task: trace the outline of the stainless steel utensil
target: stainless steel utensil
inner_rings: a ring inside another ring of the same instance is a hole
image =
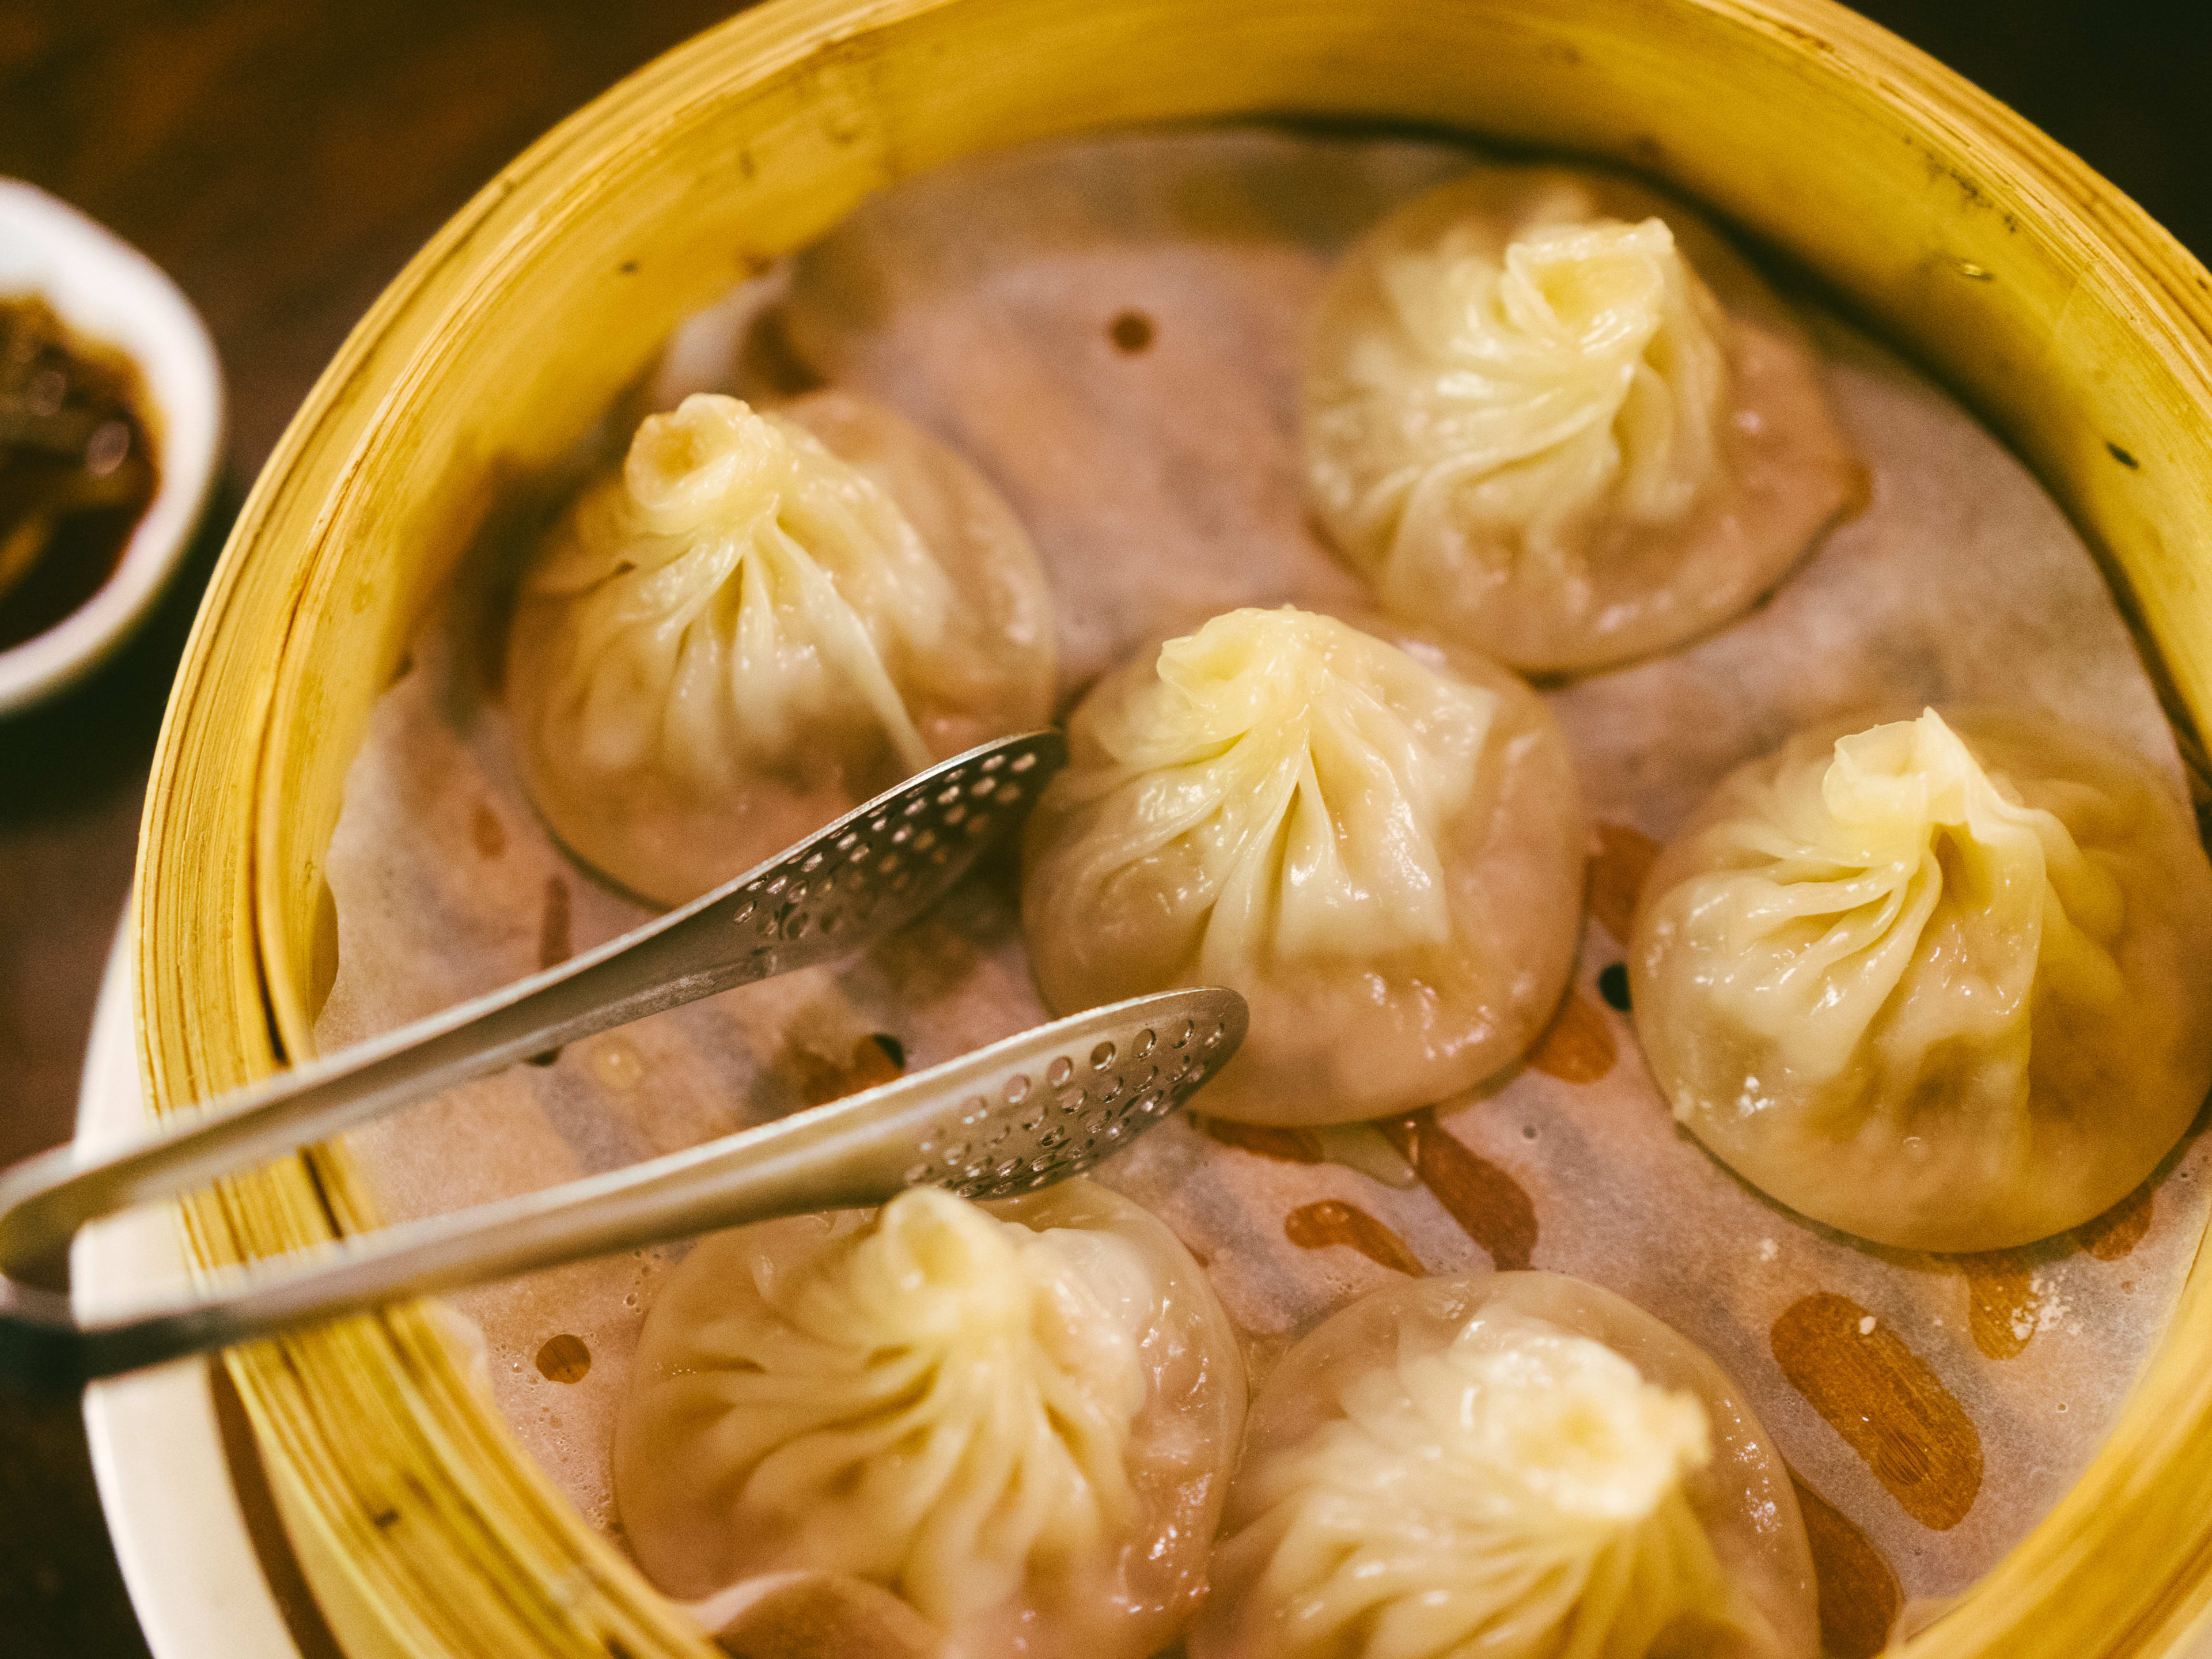
[[[1160,1121],[1218,1071],[1243,1039],[1248,1012],[1236,992],[1203,988],[1147,996],[1054,1022],[897,1082],[629,1169],[458,1212],[395,1226],[293,1257],[216,1274],[199,1295],[120,1321],[80,1326],[63,1295],[0,1279],[0,1378],[57,1389],[374,1305],[706,1231],[822,1209],[878,1206],[907,1187],[928,1182],[981,1200],[1032,1191],[1088,1170]]]
[[[386,1230],[313,1253],[306,1265],[254,1267],[201,1296],[122,1322],[78,1326],[61,1292],[0,1276],[0,1377],[64,1385],[386,1301],[769,1215],[883,1201],[902,1187],[927,1180],[981,1197],[1031,1189],[1073,1174],[1150,1126],[1214,1073],[1242,1038],[1246,1012],[1233,992],[1175,992],[1062,1021],[899,1082],[671,1157],[522,1198]],[[394,1032],[238,1091],[104,1155],[65,1146],[0,1172],[0,1274],[18,1275],[54,1258],[85,1222],[246,1168],[562,1044],[715,993],[847,954],[923,911],[1021,817],[1066,753],[1060,734],[1042,731],[984,745],[915,776],[732,883],[571,962]]]

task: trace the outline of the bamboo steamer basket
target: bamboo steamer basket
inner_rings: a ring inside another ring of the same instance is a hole
[[[402,272],[326,371],[258,480],[214,578],[173,690],[143,822],[135,928],[143,1064],[155,1109],[169,1112],[301,1057],[335,968],[334,911],[320,872],[347,767],[413,627],[511,478],[556,461],[647,366],[673,321],[770,258],[822,234],[866,194],[927,167],[998,146],[1137,123],[1285,116],[1416,125],[1614,160],[1655,175],[1824,282],[1842,306],[1949,385],[2025,457],[2097,550],[2196,763],[2212,683],[2212,278],[2139,209],[2026,122],[1885,32],[1822,0],[778,0],[667,55],[557,128],[497,178]],[[571,1509],[515,1445],[425,1307],[365,1316],[229,1355],[295,1545],[331,1627],[353,1656],[705,1656],[712,1651]],[[1908,1645],[1916,1659],[2170,1653],[2212,1604],[2212,1281],[2198,1259],[2167,1336],[2079,1486],[1949,1614]],[[324,1148],[189,1200],[183,1216],[197,1257],[216,1265],[376,1225],[378,1202],[340,1150]]]

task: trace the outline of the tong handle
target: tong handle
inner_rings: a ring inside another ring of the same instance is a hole
[[[86,1222],[138,1203],[186,1191],[565,1043],[719,992],[843,956],[911,919],[940,896],[990,844],[1017,823],[1066,753],[1063,738],[1051,731],[1018,735],[975,749],[906,781],[745,875],[580,957],[471,1001],[227,1096],[112,1152],[89,1155],[70,1145],[0,1171],[0,1273],[14,1273],[53,1255]]]
[[[65,1297],[0,1280],[0,1375],[41,1389],[64,1389],[185,1355],[272,1334],[323,1319],[708,1230],[827,1208],[884,1201],[884,1173],[856,1162],[838,1170],[793,1158],[795,1118],[611,1173],[441,1216],[398,1224],[274,1262],[219,1270],[196,1296],[109,1324],[78,1325]]]

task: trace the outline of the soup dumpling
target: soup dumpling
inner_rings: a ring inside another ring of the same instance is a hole
[[[1397,631],[1393,640],[1289,607],[1233,611],[1134,659],[1099,682],[1069,720],[1070,764],[1048,786],[1026,831],[1022,912],[1032,965],[1047,1003],[1063,1013],[1176,986],[1218,983],[1240,991],[1251,1006],[1251,1027],[1239,1052],[1206,1091],[1206,1112],[1249,1121],[1321,1124],[1418,1109],[1509,1066],[1539,1036],[1559,1001],[1578,935],[1586,835],[1571,757],[1547,709],[1516,677],[1474,654]]]
[[[1786,1469],[1748,1406],[1709,1358],[1668,1327],[1601,1288],[1546,1273],[1517,1273],[1395,1284],[1359,1299],[1299,1341],[1269,1376],[1253,1405],[1205,1610],[1188,1642],[1193,1659],[1536,1659],[1569,1654],[1606,1659],[1813,1659],[1820,1649],[1809,1548]]]
[[[2181,803],[2143,763],[2093,735],[2045,718],[1929,709],[1915,720],[1816,729],[1729,775],[1656,862],[1639,902],[1629,958],[1635,1023],[1650,1066],[1680,1121],[1753,1186],[1814,1219],[1887,1245],[1974,1252],[2036,1240],[2094,1218],[2147,1177],[2191,1124],[2212,1082],[2212,872]]]
[[[682,902],[729,879],[906,776],[989,738],[1040,725],[1048,714],[1054,657],[1048,598],[1035,550],[1009,509],[959,457],[885,409],[840,392],[818,392],[770,412],[722,395],[698,394],[641,423],[622,468],[581,496],[525,575],[507,647],[507,693],[531,798],[568,850],[630,891],[664,903]]]
[[[1681,206],[1622,179],[1552,167],[1485,167],[1407,203],[1356,244],[1332,278],[1309,330],[1301,388],[1309,498],[1341,556],[1370,580],[1385,611],[1428,625],[1530,673],[1585,671],[1663,649],[1732,618],[1777,583],[1859,487],[1860,476],[1827,406],[1820,362],[1802,331],[1745,262]]]
[[[671,1276],[651,1307],[615,1436],[615,1495],[628,1540],[648,1577],[668,1595],[696,1599],[744,1578],[796,1570],[850,1576],[894,1591],[973,1659],[1019,1653],[1030,1658],[1142,1659],[1171,1641],[1196,1606],[1247,1400],[1235,1333],[1195,1261],[1160,1221],[1103,1187],[1073,1180],[1032,1197],[981,1207],[933,1188],[914,1188],[877,1212],[769,1222],[704,1239]]]

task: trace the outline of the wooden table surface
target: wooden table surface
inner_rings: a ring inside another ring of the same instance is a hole
[[[222,531],[287,421],[351,325],[413,251],[495,170],[553,122],[639,64],[737,8],[721,0],[0,0],[0,173],[28,179],[105,222],[168,270],[206,318],[224,363],[231,398],[229,461],[212,524],[174,599],[125,656],[87,688],[41,711],[0,723],[0,1164],[67,1136],[94,991],[128,890],[143,791],[167,684]],[[2212,11],[2118,0],[1871,0],[1861,8],[1995,91],[2115,179],[2204,257],[2212,241]],[[106,1538],[75,1402],[30,1405],[0,1395],[0,1654],[27,1659],[124,1659],[145,1653]]]

